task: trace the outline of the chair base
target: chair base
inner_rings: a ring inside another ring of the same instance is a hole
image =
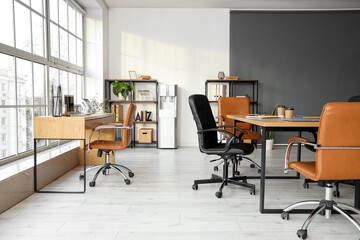
[[[297,236],[302,239],[307,239],[307,230],[311,222],[318,214],[325,215],[325,218],[328,219],[331,217],[331,212],[334,211],[338,212],[348,220],[360,231],[360,224],[348,213],[341,208],[341,207],[349,209],[358,214],[360,214],[360,210],[350,205],[342,203],[338,203],[332,200],[333,195],[332,192],[332,183],[329,182],[325,184],[326,189],[325,194],[325,199],[319,201],[313,200],[303,201],[292,204],[285,208],[281,214],[281,218],[288,221],[290,211],[298,207],[315,204],[318,205],[310,214],[302,226],[297,232]]]
[[[215,197],[221,198],[222,196],[222,191],[225,186],[229,184],[233,184],[239,186],[245,187],[251,189],[249,191],[251,195],[255,195],[255,185],[253,184],[247,183],[247,178],[244,176],[235,176],[235,167],[233,163],[233,177],[228,177],[228,169],[229,159],[224,159],[223,175],[222,177],[214,174],[213,173],[210,179],[208,179],[194,180],[194,182],[193,187],[192,185],[193,190],[198,190],[198,185],[201,184],[217,183],[221,183],[219,190],[215,193]]]
[[[240,172],[238,171],[238,167],[243,160],[248,161],[246,162],[250,163],[250,168],[255,168],[255,166],[258,170],[259,175],[261,173],[261,169],[260,165],[256,163],[256,162],[251,159],[247,157],[242,156],[238,156],[236,160],[235,162],[234,160],[235,168],[235,175],[240,175]],[[221,160],[216,166],[213,167],[214,171],[218,171],[218,167],[225,162],[223,161],[225,160]],[[223,159],[221,158],[217,159],[216,159],[209,161],[211,162]]]
[[[114,164],[110,163],[110,154],[111,150],[99,150],[99,151],[98,155],[102,155],[100,151],[104,151],[106,153],[105,156],[105,163],[101,165],[97,165],[86,169],[86,172],[90,171],[96,168],[99,168],[93,178],[89,183],[89,187],[94,187],[96,184],[96,180],[101,171],[104,175],[108,175],[111,168],[117,170],[124,179],[124,181],[128,186],[131,182],[126,176],[120,168],[122,168],[128,171],[128,175],[130,178],[134,176],[134,173],[130,169],[125,166],[118,164]],[[81,181],[82,180],[84,179],[84,173],[81,173],[79,177]]]

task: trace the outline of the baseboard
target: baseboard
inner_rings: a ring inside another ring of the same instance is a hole
[[[0,181],[0,214],[20,202],[34,193],[34,182],[33,167],[32,167]],[[39,172],[38,185],[40,189],[69,171],[79,165],[79,148],[76,148],[67,152],[66,152],[38,165],[38,174]]]

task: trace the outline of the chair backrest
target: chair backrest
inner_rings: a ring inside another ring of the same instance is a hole
[[[216,128],[216,124],[208,99],[205,95],[191,95],[189,98],[189,103],[196,125],[198,131]],[[217,145],[217,131],[210,131],[212,132],[207,132],[203,134],[198,134],[198,138],[200,150],[205,149],[211,148]]]
[[[360,95],[356,96],[352,96],[352,97],[348,99],[348,102],[360,102]]]
[[[136,106],[132,103],[130,103],[126,111],[126,112],[123,124],[124,127],[132,127],[133,125],[134,117],[136,109]],[[122,139],[121,143],[124,147],[124,148],[130,145],[131,141],[131,137],[132,129],[123,129],[122,132]]]
[[[317,144],[326,147],[360,147],[360,102],[336,102],[325,104],[322,112],[318,134]],[[316,152],[316,178],[320,180],[351,180],[360,179],[360,150],[348,150],[342,149],[332,150],[318,149]]]
[[[219,120],[219,125],[233,125],[233,120],[226,117],[227,115],[231,114],[235,114],[248,115],[250,112],[250,102],[248,97],[220,97],[218,101],[218,115],[223,117],[225,121],[225,124],[223,121]],[[244,130],[250,130],[251,126],[249,123],[240,123],[240,122],[236,124],[236,126]],[[231,132],[234,130],[230,129],[226,129]]]

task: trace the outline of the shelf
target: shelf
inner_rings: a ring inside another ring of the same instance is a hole
[[[157,81],[157,79],[143,80],[135,79],[105,79],[105,81],[112,82],[116,81],[117,80],[117,81],[130,82],[143,82],[156,83]]]
[[[137,141],[132,141],[132,143],[137,144],[150,145],[157,144],[157,141],[153,141],[150,143],[140,143]]]
[[[246,79],[242,80],[244,79],[234,80],[229,80],[223,79],[225,80],[217,79],[209,79],[205,81],[208,82],[246,82],[251,83],[258,82],[258,80],[250,80],[252,79],[244,80]]]
[[[107,102],[120,103],[157,103],[157,101],[150,101],[134,100],[131,101],[127,100],[106,100]]]
[[[155,121],[135,121],[132,123],[139,124],[156,124],[159,122]]]
[[[208,102],[210,103],[215,103],[219,102],[215,100],[211,100],[211,101]],[[256,103],[258,102],[254,100],[250,100],[250,103]]]

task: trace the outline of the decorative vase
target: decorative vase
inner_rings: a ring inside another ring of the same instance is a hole
[[[273,148],[274,143],[274,139],[266,139],[266,150],[272,150]]]
[[[127,99],[123,97],[121,93],[118,94],[118,99],[121,100],[125,100]]]
[[[221,80],[225,78],[225,73],[223,72],[219,72],[218,75],[218,79],[222,79]]]

